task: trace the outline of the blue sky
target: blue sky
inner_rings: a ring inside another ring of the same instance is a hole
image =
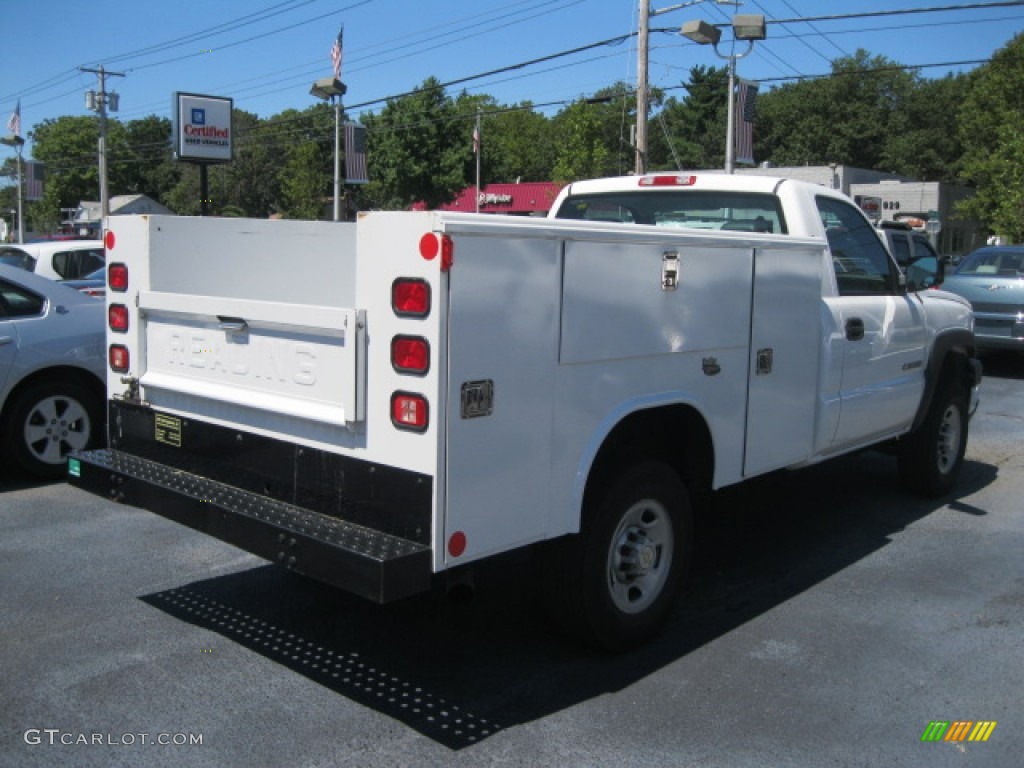
[[[316,101],[308,92],[313,80],[331,75],[330,47],[344,23],[343,79],[349,90],[343,102],[353,116],[383,107],[377,100],[413,89],[429,76],[454,81],[628,34],[637,28],[638,0],[347,0],[51,0],[44,2],[3,0],[4,46],[0,67],[0,113],[5,124],[20,99],[24,136],[43,119],[87,114],[83,92],[96,88],[96,76],[77,69],[101,65],[126,76],[109,78],[107,87],[120,93],[119,119],[130,120],[152,115],[171,117],[172,93],[180,91],[234,98],[235,106],[265,118],[288,108],[303,109]],[[976,67],[953,62],[985,60],[1024,29],[1024,4],[968,9],[984,0],[747,0],[738,7],[707,0],[651,18],[652,30],[677,27],[695,17],[714,23],[727,22],[735,12],[763,14],[769,21],[768,38],[739,63],[739,75],[777,86],[789,78],[827,74],[832,59],[863,49],[902,64],[928,66],[919,72],[929,78]],[[637,81],[636,39],[630,39],[455,86],[448,92],[488,93],[505,104],[533,101],[549,115],[570,101],[618,81]],[[650,44],[650,84],[671,89],[685,81],[692,65],[721,66],[710,47],[696,46],[675,33],[653,32]],[[824,17],[929,8],[960,8],[956,10],[832,20]],[[681,3],[667,0],[650,6],[659,11]],[[814,22],[770,22],[818,17]]]

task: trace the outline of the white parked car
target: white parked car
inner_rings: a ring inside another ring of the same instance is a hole
[[[10,244],[0,245],[0,263],[30,271],[53,280],[76,279],[86,276],[105,265],[105,254],[102,240],[60,240],[30,243]]]
[[[65,474],[68,453],[105,443],[105,304],[75,289],[15,267],[0,265],[0,449],[6,461],[38,477],[59,478]]]

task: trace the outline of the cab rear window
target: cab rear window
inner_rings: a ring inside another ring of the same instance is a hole
[[[692,190],[617,193],[571,196],[564,201],[556,214],[557,218],[566,219],[652,225],[657,227],[787,234],[787,229],[778,198],[772,194]]]

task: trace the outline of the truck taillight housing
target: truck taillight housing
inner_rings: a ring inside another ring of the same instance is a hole
[[[692,186],[696,181],[697,177],[693,175],[666,174],[661,175],[643,176],[638,180],[638,185],[642,187],[685,186]]]
[[[130,367],[130,357],[128,348],[123,345],[115,344],[109,346],[108,355],[108,360],[110,368],[115,372],[122,373],[127,372]]]
[[[397,428],[405,431],[422,432],[426,431],[429,425],[429,408],[427,400],[423,395],[406,392],[394,392],[391,398],[391,417],[393,425]]]
[[[108,280],[107,279],[109,289],[116,292],[125,292],[128,288],[128,270],[126,265],[122,263],[114,263],[109,265],[107,272]]]
[[[424,375],[429,371],[430,363],[430,345],[426,338],[415,336],[397,336],[392,339],[391,348],[391,361],[395,372],[406,374]]]
[[[123,333],[128,331],[129,325],[129,311],[126,305],[118,304],[111,304],[108,309],[108,324],[111,331]]]
[[[431,311],[431,286],[425,280],[413,278],[397,278],[392,285],[392,307],[395,314],[401,317],[426,317]]]
[[[454,259],[454,242],[449,235],[429,232],[421,237],[419,244],[420,255],[426,260],[430,261],[440,256],[440,265],[441,271],[446,272],[451,269]]]

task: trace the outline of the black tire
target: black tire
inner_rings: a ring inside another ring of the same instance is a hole
[[[606,491],[588,494],[581,533],[552,543],[543,551],[542,594],[549,616],[559,629],[586,643],[610,651],[624,651],[647,640],[662,628],[691,563],[693,530],[691,510],[686,489],[676,473],[662,462],[646,461],[625,469],[606,486]]]
[[[88,449],[100,442],[105,431],[102,400],[94,391],[74,380],[50,380],[33,384],[16,395],[10,404],[4,430],[7,451],[11,459],[25,471],[40,478],[57,479],[66,475],[67,456],[71,451]]]
[[[955,484],[963,463],[968,437],[968,395],[965,388],[958,380],[958,371],[948,367],[944,372],[944,380],[940,383],[924,420],[916,429],[900,440],[898,457],[901,480],[908,489],[923,496],[936,497],[949,493]]]

